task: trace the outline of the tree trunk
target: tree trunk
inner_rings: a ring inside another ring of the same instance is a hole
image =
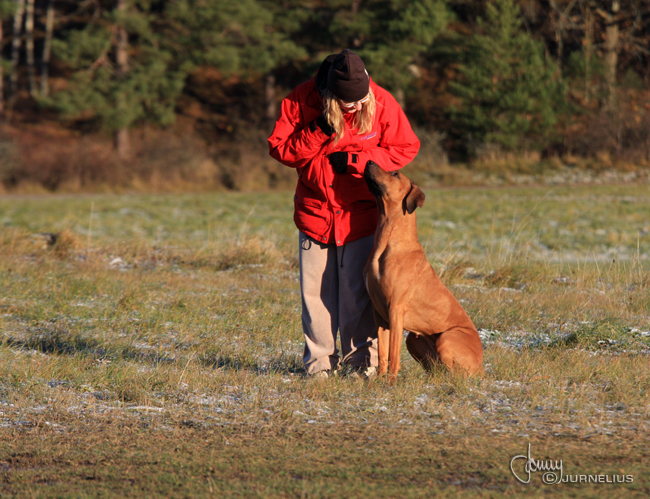
[[[41,95],[46,98],[49,94],[49,66],[54,26],[54,16],[55,12],[54,7],[54,0],[48,0],[46,10],[46,29],[41,68]]]
[[[128,34],[124,26],[118,26],[117,28],[115,45],[116,53],[117,76],[120,78],[124,77],[128,71]],[[123,13],[126,11],[127,5],[126,0],[117,0],[117,10]]]
[[[593,47],[592,43],[593,39],[593,12],[588,3],[584,7],[584,11],[583,15],[585,24],[584,42],[585,70],[585,101],[588,102],[591,100],[592,89],[591,80],[591,68],[593,53]]]
[[[560,72],[560,78],[562,75],[563,62],[564,54],[564,38],[571,12],[578,0],[570,0],[563,9],[555,0],[551,0],[550,5],[557,15],[557,20],[554,24],[555,34],[557,46],[557,61]]]
[[[563,53],[564,49],[563,42],[563,36],[562,29],[560,26],[556,31],[557,53],[557,62],[560,76],[562,75],[563,59]]]
[[[4,74],[2,62],[2,55],[0,52],[0,121],[1,123],[4,113]],[[0,15],[0,46],[3,39],[3,34],[4,36],[2,24],[3,20]]]
[[[128,71],[128,34],[124,26],[117,26],[115,36],[116,77],[120,80],[124,79]],[[127,159],[131,156],[129,131],[127,127],[114,131],[114,145],[121,159]],[[127,0],[117,0],[116,9],[122,13],[126,12],[127,6]]]
[[[555,36],[557,47],[557,62],[560,74],[560,76],[562,72],[563,46],[563,38],[564,22],[563,13],[554,0],[551,0],[549,3],[551,7],[555,12],[557,19],[553,24],[554,26]]]
[[[122,128],[115,131],[114,134],[114,146],[117,151],[118,155],[121,159],[129,159],[131,151],[130,144],[130,137],[128,128]]]
[[[27,0],[25,23],[26,41],[26,55],[28,78],[28,84],[31,97],[36,97],[35,65],[34,64],[34,11],[35,9],[34,4],[35,0]]]
[[[611,8],[611,13],[606,20],[607,24],[606,29],[606,38],[604,43],[605,53],[605,78],[607,86],[608,96],[607,106],[613,110],[616,106],[616,82],[618,58],[618,52],[619,28],[618,24],[615,20],[616,15],[620,9],[620,5],[618,0],[613,0]]]
[[[16,0],[17,6],[14,16],[12,50],[11,70],[10,75],[10,85],[9,106],[12,106],[17,92],[18,76],[18,68],[20,52],[22,29],[24,10],[25,4],[25,0]]]
[[[266,116],[267,122],[271,128],[272,128],[277,118],[276,93],[276,89],[275,85],[276,81],[274,74],[268,73],[265,79],[265,88],[266,110]]]

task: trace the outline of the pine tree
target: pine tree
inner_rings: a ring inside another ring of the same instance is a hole
[[[303,22],[307,19],[308,10],[303,0],[285,0],[281,2],[274,0],[258,0],[259,4],[270,14],[271,20],[266,30],[271,39],[272,51],[268,54],[272,57],[271,64],[264,77],[265,83],[265,97],[266,119],[269,130],[273,127],[278,115],[277,109],[276,76],[286,67],[307,59],[307,50],[290,39],[292,35],[300,30]]]
[[[458,80],[450,84],[451,89],[460,100],[460,105],[451,109],[450,117],[457,132],[469,150],[481,144],[497,144],[506,150],[543,148],[552,132],[563,103],[564,90],[554,61],[546,59],[543,45],[535,40],[522,27],[519,8],[512,0],[498,0],[487,4],[486,17],[478,22],[478,30],[470,36],[464,50],[464,59]]]
[[[68,89],[57,93],[49,100],[69,119],[83,119],[93,121],[103,128],[115,133],[117,151],[123,156],[128,156],[128,140],[125,140],[124,131],[140,123],[148,122],[167,126],[175,120],[175,104],[182,91],[189,66],[182,61],[176,60],[164,37],[154,30],[151,2],[144,0],[107,0],[100,3],[103,9],[89,13],[87,25],[81,29],[69,31],[65,40],[53,40],[54,54],[68,63],[73,72]],[[124,60],[128,49],[128,61]]]
[[[453,17],[443,0],[406,0],[378,1],[365,3],[354,0],[344,2],[347,8],[340,8],[342,1],[330,0],[329,4],[335,12],[328,28],[336,48],[350,48],[358,53],[364,61],[373,79],[394,92],[398,100],[404,107],[404,91],[419,71],[417,65],[421,56],[430,48],[438,36],[443,33]]]
[[[285,34],[285,26],[279,26],[281,18],[276,22],[275,17],[279,12],[273,12],[268,8],[281,9],[275,2],[269,2],[253,0],[177,0],[168,4],[166,15],[172,29],[170,33],[175,47],[181,57],[191,61],[196,65],[206,65],[214,67],[226,75],[238,74],[243,75],[263,75],[280,64],[292,59],[305,56],[305,51],[290,40]]]
[[[253,100],[250,105],[257,115],[270,126],[277,119],[276,104],[276,71],[293,61],[306,58],[306,50],[294,43],[288,36],[298,25],[292,8],[300,4],[299,0],[288,0],[282,3],[272,0],[178,0],[169,4],[165,14],[171,24],[170,34],[180,57],[190,61],[197,66],[211,67],[217,70],[222,79],[240,80],[242,90],[260,82],[264,83],[264,93],[260,96],[265,102]]]
[[[67,30],[64,39],[53,41],[54,55],[67,62],[73,73],[68,89],[58,93],[49,100],[69,119],[81,119],[98,125],[114,134],[116,147],[122,156],[129,156],[128,129],[145,122],[167,125],[174,121],[176,103],[184,88],[186,78],[198,66],[214,66],[224,77],[235,76],[252,80],[258,80],[292,59],[305,57],[305,51],[287,38],[281,17],[283,13],[273,2],[253,0],[176,0],[172,2],[153,2],[149,0],[102,0],[87,4],[86,13],[87,24],[81,29]],[[100,4],[101,10],[92,10],[91,6]]]
[[[445,32],[448,23],[454,18],[443,1],[431,0],[391,2],[391,10],[385,32],[374,30],[375,38],[362,52],[370,67],[378,80],[396,92],[400,104],[404,105],[402,94],[412,79],[418,75],[418,65],[421,55],[427,52],[434,43],[438,36]]]

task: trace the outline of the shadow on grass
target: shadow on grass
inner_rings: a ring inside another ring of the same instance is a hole
[[[8,347],[21,350],[35,350],[42,353],[66,356],[78,355],[98,360],[106,359],[113,360],[122,359],[154,364],[170,363],[177,362],[175,358],[163,356],[153,353],[143,352],[132,346],[112,347],[104,346],[94,339],[71,333],[65,329],[56,327],[50,328],[36,328],[28,330],[28,336],[22,338],[6,337],[4,343]]]
[[[35,350],[42,353],[65,356],[74,356],[78,355],[96,360],[126,360],[155,365],[181,363],[185,361],[181,358],[160,354],[153,352],[144,352],[133,346],[112,347],[103,345],[94,339],[71,333],[64,328],[39,328],[30,330],[28,336],[23,338],[5,337],[4,344],[10,348],[21,350]],[[237,371],[247,370],[260,375],[273,374],[301,374],[305,372],[302,362],[296,355],[283,352],[276,356],[262,360],[246,355],[239,355],[217,352],[209,352],[197,357],[200,363],[205,366],[214,369]]]
[[[5,337],[5,343],[8,347],[23,350],[35,350],[41,353],[63,355],[70,355],[81,354],[95,358],[104,358],[106,355],[106,349],[102,348],[96,340],[85,338],[79,335],[71,335],[65,330],[56,328],[52,330],[41,329],[32,330],[27,338],[21,338]]]
[[[301,360],[294,355],[282,352],[279,356],[268,359],[263,362],[253,358],[244,356],[228,354],[214,353],[209,353],[199,357],[199,361],[206,366],[218,370],[240,371],[247,370],[261,375],[266,374],[304,374],[305,370]]]

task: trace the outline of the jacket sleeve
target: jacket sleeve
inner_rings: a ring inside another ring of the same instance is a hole
[[[420,149],[420,141],[414,133],[408,120],[398,103],[391,96],[386,104],[388,108],[379,125],[382,130],[382,137],[377,147],[357,153],[357,162],[349,165],[348,173],[354,173],[363,174],[367,161],[372,160],[387,171],[393,171],[403,167],[414,159]]]
[[[297,168],[304,166],[317,155],[323,146],[331,138],[315,126],[310,126],[310,123],[306,123],[301,110],[301,105],[298,92],[294,90],[282,103],[280,116],[271,135],[268,139],[269,152],[272,157],[286,166]]]

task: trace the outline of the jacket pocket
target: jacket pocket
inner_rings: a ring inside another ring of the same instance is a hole
[[[326,235],[331,225],[331,214],[328,209],[323,209],[320,203],[307,200],[299,201],[295,201],[294,221],[298,229],[309,235],[315,235],[319,239]]]

